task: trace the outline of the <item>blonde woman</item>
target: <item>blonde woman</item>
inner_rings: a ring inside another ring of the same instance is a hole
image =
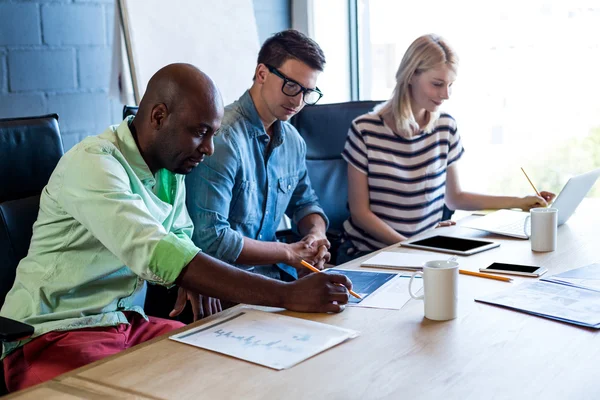
[[[516,197],[487,195],[465,192],[461,188],[456,164],[464,151],[455,120],[449,115],[439,110],[445,100],[449,99],[457,73],[458,59],[455,53],[443,38],[430,34],[419,37],[412,43],[404,55],[396,75],[396,86],[392,98],[370,113],[356,118],[352,123],[342,155],[348,164],[350,218],[344,224],[345,241],[339,249],[338,264],[405,239],[437,226],[453,224],[449,221],[441,222],[444,203],[451,209],[475,210],[483,209],[518,208],[525,210],[544,205],[554,197],[553,193],[541,192],[542,197],[534,196]]]

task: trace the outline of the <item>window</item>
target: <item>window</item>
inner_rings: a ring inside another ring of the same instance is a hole
[[[446,38],[461,58],[458,74],[451,99],[445,104],[445,109],[456,118],[466,152],[460,164],[463,188],[487,193],[521,195],[533,193],[519,167],[523,167],[538,188],[558,192],[570,176],[600,167],[600,80],[597,75],[600,64],[600,3],[590,0],[506,0],[502,2],[478,2],[473,0],[412,2],[392,0],[357,0],[359,98],[364,100],[389,98],[395,83],[395,74],[404,52],[413,40],[424,33],[437,33]],[[324,46],[329,66],[336,64],[338,57],[344,57],[349,66],[349,54],[329,50],[328,38],[339,48],[343,42],[334,38],[342,28],[335,23],[343,7],[348,10],[348,1],[316,1],[320,7],[313,6],[314,38]],[[334,84],[326,95],[341,99],[349,93]],[[327,80],[330,73],[338,74],[338,68],[328,68],[320,79]],[[600,185],[596,185],[591,195],[600,198]],[[337,89],[340,93],[332,96],[330,91]]]
[[[293,10],[295,27],[306,33],[316,41],[324,51],[326,59],[326,64],[324,72],[319,78],[318,85],[324,95],[319,104],[351,101],[350,88],[350,54],[349,45],[350,41],[349,26],[348,0],[296,0]],[[304,15],[305,21],[299,21],[298,14]],[[308,14],[303,14],[299,10],[308,10]]]

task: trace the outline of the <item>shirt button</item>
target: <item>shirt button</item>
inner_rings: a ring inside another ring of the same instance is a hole
[[[268,210],[264,213],[267,215],[269,215],[269,211]]]
[[[259,234],[259,238],[262,239],[262,234]]]
[[[288,185],[287,189],[289,190],[291,187],[291,185]]]

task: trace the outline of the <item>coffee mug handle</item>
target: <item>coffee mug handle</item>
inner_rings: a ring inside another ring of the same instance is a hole
[[[529,214],[524,221],[524,225],[523,227],[524,231],[524,235],[528,238],[532,237],[531,236],[531,228],[529,232],[527,232],[528,220],[529,222],[531,218],[531,214]]]
[[[420,296],[415,296],[412,291],[412,284],[414,279],[416,275],[421,275],[422,278],[423,274],[421,271],[415,271],[411,276],[408,288],[410,296],[414,299],[418,300],[422,300],[424,298],[424,294]]]

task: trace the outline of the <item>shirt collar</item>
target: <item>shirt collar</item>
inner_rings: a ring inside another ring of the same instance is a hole
[[[130,166],[142,183],[154,185],[155,181],[154,177],[148,166],[144,160],[140,152],[137,144],[129,128],[129,124],[133,121],[134,116],[128,116],[117,128],[117,138],[119,142],[119,148]]]
[[[266,134],[262,120],[261,120],[255,105],[248,89],[238,100],[238,106],[240,111],[252,126],[254,129],[250,129],[250,137],[255,138]],[[283,122],[277,119],[273,124],[273,135],[272,139],[273,141],[272,145],[277,146],[283,142]]]

